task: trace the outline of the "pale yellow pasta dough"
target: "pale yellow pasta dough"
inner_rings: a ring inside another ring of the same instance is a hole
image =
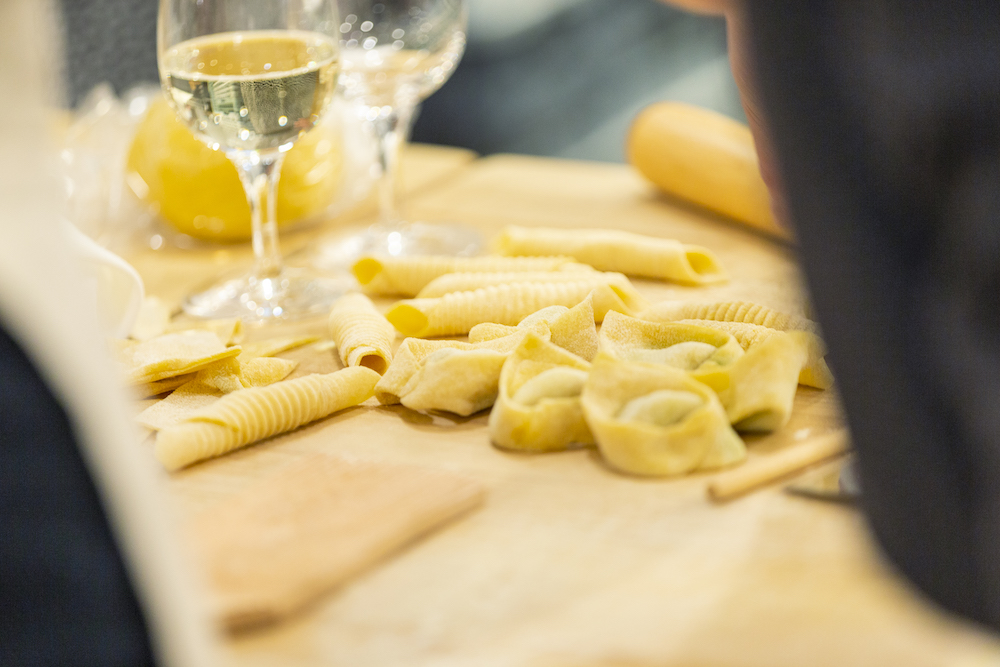
[[[485,348],[462,350],[450,347],[438,350],[425,357],[402,391],[400,401],[405,407],[419,411],[439,410],[467,416],[492,406],[496,398],[498,379],[504,362],[509,354]]]
[[[309,335],[299,335],[297,336],[287,336],[265,339],[243,344],[241,353],[239,357],[242,362],[257,357],[269,357],[317,341],[319,336]]]
[[[218,456],[268,437],[285,432],[362,402],[371,396],[380,375],[365,367],[352,367],[328,374],[315,374],[263,387],[241,390],[227,395],[210,406],[190,416],[182,423],[158,432],[155,448],[156,458],[170,471],[176,470],[208,458]]]
[[[581,403],[587,423],[605,460],[614,468],[633,474],[654,476],[675,475],[732,465],[746,459],[746,450],[742,441],[732,428],[720,401],[713,391],[683,371],[664,365],[622,361],[602,352],[595,360],[581,398]]]
[[[489,418],[489,433],[493,443],[502,448],[537,452],[563,450],[574,444],[593,444],[593,438],[583,416],[579,398],[591,367],[588,362],[532,333],[527,335],[506,361],[500,375],[498,397]]]
[[[329,317],[329,327],[342,362],[346,366],[365,366],[381,374],[385,372],[392,360],[392,344],[395,337],[395,329],[375,307],[371,300],[363,294],[349,294],[342,297],[334,304]]]
[[[446,274],[457,273],[470,273],[533,272],[563,270],[589,270],[590,267],[582,267],[570,257],[560,256],[511,258],[498,256],[462,257],[428,255],[404,257],[372,256],[360,258],[352,267],[352,272],[365,291],[372,294],[415,296],[434,279]]]
[[[825,345],[818,335],[809,332],[807,336],[807,349],[808,357],[805,365],[800,373],[798,380],[800,384],[826,390],[834,384],[833,375],[825,361],[824,357],[826,353]],[[760,325],[738,322],[721,322],[710,320],[682,320],[678,323],[703,326],[720,330],[730,334],[737,340],[743,349],[747,350],[781,331]]]
[[[593,292],[594,321],[601,321],[609,310],[632,312],[642,307],[643,299],[633,290],[625,290],[616,286],[583,280],[578,282],[556,283],[521,283],[485,287],[469,292],[459,292],[432,299],[414,299],[397,302],[385,316],[403,335],[423,337],[466,334],[477,324],[488,322],[506,325],[515,325],[529,315],[547,306],[560,305],[568,307],[577,305]]]
[[[469,291],[488,286],[524,282],[539,282],[543,283],[564,282],[575,282],[581,279],[580,271],[558,270],[560,271],[536,272],[476,273],[456,273],[443,275],[435,279],[421,290],[417,295],[418,298],[431,298],[441,296],[452,292]],[[587,267],[585,278],[597,281],[603,281],[628,289],[632,286],[623,273],[599,272]]]
[[[172,309],[165,301],[155,296],[146,296],[143,300],[130,333],[129,337],[138,341],[144,341],[166,333],[171,316]],[[227,340],[222,342],[226,344]]]
[[[804,318],[780,312],[759,304],[748,302],[711,302],[665,301],[654,305],[638,314],[641,319],[658,322],[668,322],[691,319],[702,320],[711,320],[723,322],[739,322],[759,325],[783,331],[792,330],[800,330],[816,332],[817,328],[814,322]]]
[[[684,284],[700,285],[727,281],[728,277],[714,253],[704,247],[684,244],[679,241],[641,235],[618,230],[534,228],[508,226],[495,238],[495,248],[500,254],[514,256],[555,254],[569,255],[582,262],[603,271],[616,271],[631,275],[672,281]]]
[[[138,423],[152,430],[159,430],[183,421],[187,416],[213,403],[225,394],[245,388],[265,386],[284,379],[298,367],[298,362],[278,358],[261,357],[242,362],[232,358],[218,362],[196,373],[191,381],[179,387],[168,396],[142,411],[137,417]]]
[[[240,354],[241,347],[225,347],[213,333],[205,331],[188,331],[186,332],[161,335],[142,342],[118,346],[116,352],[119,361],[123,368],[127,381],[131,384],[145,384],[193,372],[220,360]]]
[[[177,388],[194,379],[196,372],[183,375],[177,376],[163,380],[137,385],[135,388],[136,395],[140,398],[145,398],[152,397],[172,391]]]
[[[473,343],[503,337],[522,330],[548,331],[550,340],[557,345],[588,361],[592,360],[597,353],[599,345],[593,310],[593,295],[589,296],[572,308],[561,306],[551,306],[540,310],[528,316],[515,326],[511,326],[492,323],[482,323],[471,328],[468,341]]]
[[[785,425],[791,416],[800,373],[808,357],[809,336],[808,332],[792,331],[778,333],[753,346],[731,366],[711,372],[698,374],[697,379],[714,389],[726,410],[729,420],[738,431],[774,431]]]
[[[189,330],[202,330],[214,332],[225,345],[236,345],[242,340],[244,333],[243,324],[241,318],[224,318],[226,319],[176,321],[169,324],[166,329],[167,333]]]
[[[679,323],[658,323],[642,320],[611,311],[605,319],[599,337],[602,351],[624,360],[665,364],[687,371],[705,371],[729,366],[744,354],[742,347],[731,335],[711,328]]]
[[[438,409],[467,414],[489,407],[495,397],[502,362],[529,331],[515,331],[512,335],[475,344],[449,340],[428,340],[408,338],[401,343],[389,368],[375,387],[375,396],[383,405],[401,403],[413,409],[426,410]],[[491,354],[471,354],[452,359],[448,356],[438,356],[434,363],[435,367],[427,375],[422,372],[426,363],[431,356],[445,350],[451,350],[464,353],[476,353],[487,352]],[[461,364],[463,359],[475,364],[466,375]],[[472,408],[488,399],[488,403],[477,408]],[[448,372],[456,373],[455,378],[449,378]],[[547,330],[538,333],[548,338]],[[441,398],[434,398],[439,392]]]

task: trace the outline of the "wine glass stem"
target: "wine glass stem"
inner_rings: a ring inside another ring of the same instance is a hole
[[[260,152],[256,151],[237,151],[228,156],[235,165],[246,194],[251,216],[252,245],[255,257],[255,262],[252,272],[252,277],[257,279],[272,278],[280,274],[282,269],[282,259],[279,245],[276,214],[277,202],[277,187],[284,154],[277,151]]]
[[[403,221],[399,213],[397,184],[398,180],[400,150],[406,139],[411,111],[408,107],[394,107],[372,107],[373,113],[367,117],[375,116],[375,120],[369,121],[369,126],[377,141],[377,186],[379,201],[379,219],[382,226],[397,226]]]

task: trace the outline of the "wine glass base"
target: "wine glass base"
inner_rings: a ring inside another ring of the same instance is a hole
[[[457,224],[415,222],[396,225],[373,225],[363,233],[322,245],[316,252],[315,265],[324,270],[343,270],[350,267],[360,257],[369,255],[402,257],[422,255],[469,256],[478,255],[484,248],[483,236],[476,230]]]
[[[326,314],[338,298],[350,290],[350,285],[343,279],[320,277],[302,269],[285,268],[277,277],[261,278],[248,275],[226,281],[187,297],[183,304],[184,311],[190,316],[207,319],[239,318],[251,324],[294,320]]]

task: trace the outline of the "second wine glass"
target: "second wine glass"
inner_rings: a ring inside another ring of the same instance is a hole
[[[477,231],[459,225],[409,221],[401,214],[398,204],[398,172],[400,148],[407,140],[414,112],[419,102],[438,89],[452,74],[465,50],[467,15],[463,0],[339,0],[342,68],[341,81],[345,99],[354,106],[377,145],[375,166],[380,220],[364,233],[320,250],[320,264],[338,265],[364,254],[413,255],[420,254],[469,255],[479,251],[482,241]]]

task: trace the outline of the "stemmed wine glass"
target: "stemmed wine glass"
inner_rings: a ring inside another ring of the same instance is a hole
[[[379,221],[364,233],[321,248],[317,260],[320,265],[334,267],[363,254],[411,255],[416,254],[473,254],[481,245],[481,237],[474,230],[454,224],[408,222],[400,215],[397,200],[397,172],[400,147],[408,137],[413,114],[419,102],[438,89],[452,74],[464,51],[466,39],[467,11],[463,0],[338,0],[341,19],[339,30],[343,67],[340,79],[345,99],[354,105],[377,144],[376,174],[379,206]]]
[[[185,299],[184,310],[197,317],[240,317],[251,322],[287,319],[325,312],[344,290],[340,281],[318,277],[305,269],[284,267],[279,247],[276,219],[276,191],[283,157],[297,139],[317,123],[332,101],[340,69],[340,24],[335,0],[161,0],[158,22],[158,59],[162,86],[181,121],[200,139],[216,150],[223,150],[235,165],[250,205],[255,262],[249,274],[225,281]]]

